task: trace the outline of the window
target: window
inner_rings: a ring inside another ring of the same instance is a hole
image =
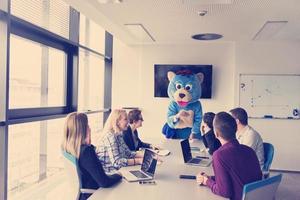
[[[10,74],[9,79],[10,83],[9,90],[9,109],[22,108],[63,106],[66,105],[66,60],[67,56],[63,51],[56,49],[19,37],[15,35],[11,35],[10,52]]]
[[[64,1],[60,0],[25,0],[27,1],[21,0],[11,0],[11,11],[12,15],[16,16],[36,25],[55,33],[66,38],[69,38],[69,24],[70,8]]]
[[[80,14],[80,28],[79,37],[80,35],[79,42],[80,44],[90,48],[104,55],[105,53],[104,49],[105,47],[105,30],[94,22],[85,17],[84,15]]]
[[[104,105],[104,58],[97,55],[84,50],[80,50],[79,55],[79,90],[78,95],[78,110],[82,111],[93,110],[98,110],[103,109]]]
[[[42,192],[43,188],[42,185],[48,185],[55,184],[57,185],[62,184],[63,172],[63,162],[61,158],[60,144],[62,139],[65,118],[59,119],[21,124],[9,126],[8,163],[8,200],[19,199],[26,199],[26,196],[32,195],[30,199],[35,199],[33,192],[27,193],[30,191]],[[49,196],[48,199],[52,199]]]

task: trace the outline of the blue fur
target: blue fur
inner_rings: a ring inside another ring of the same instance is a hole
[[[201,96],[201,83],[196,75],[175,75],[173,79],[170,82],[168,88],[168,94],[171,100],[168,109],[167,118],[167,122],[163,128],[163,134],[168,138],[184,139],[188,138],[191,132],[198,135],[197,137],[201,138],[200,129],[200,125],[202,118],[202,107],[200,101],[198,100]],[[194,112],[193,127],[189,128],[175,129],[177,122],[174,123],[174,116],[181,110],[191,110]],[[176,101],[173,94],[177,91],[176,84],[181,84],[184,88],[188,84],[192,85],[192,90],[188,91],[191,95],[192,98],[185,107],[179,106]]]

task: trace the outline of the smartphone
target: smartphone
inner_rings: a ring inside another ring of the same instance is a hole
[[[156,185],[156,183],[153,179],[152,181],[139,181],[139,184],[142,185]]]

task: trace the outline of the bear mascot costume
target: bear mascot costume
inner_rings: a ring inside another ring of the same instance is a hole
[[[205,76],[201,73],[194,74],[189,70],[181,70],[176,73],[169,71],[167,75],[169,80],[168,91],[168,95],[171,100],[168,108],[167,117],[167,122],[164,126],[162,130],[163,134],[168,138],[179,139],[184,139],[189,138],[190,134],[192,133],[194,137],[201,138],[200,128],[200,124],[202,119],[202,108],[199,99],[201,96],[201,84]]]

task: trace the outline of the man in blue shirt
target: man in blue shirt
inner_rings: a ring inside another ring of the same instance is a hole
[[[213,164],[214,176],[210,177],[203,173],[199,173],[197,176],[197,183],[201,185],[205,185],[211,189],[213,193],[234,200],[241,200],[243,187],[245,184],[256,181],[261,180],[262,174],[259,163],[258,159],[254,151],[250,147],[243,145],[239,144],[236,138],[236,133],[237,127],[235,119],[229,114],[225,112],[219,112],[215,117],[213,124],[214,130],[217,138],[221,142],[222,146],[217,150],[213,154]]]

